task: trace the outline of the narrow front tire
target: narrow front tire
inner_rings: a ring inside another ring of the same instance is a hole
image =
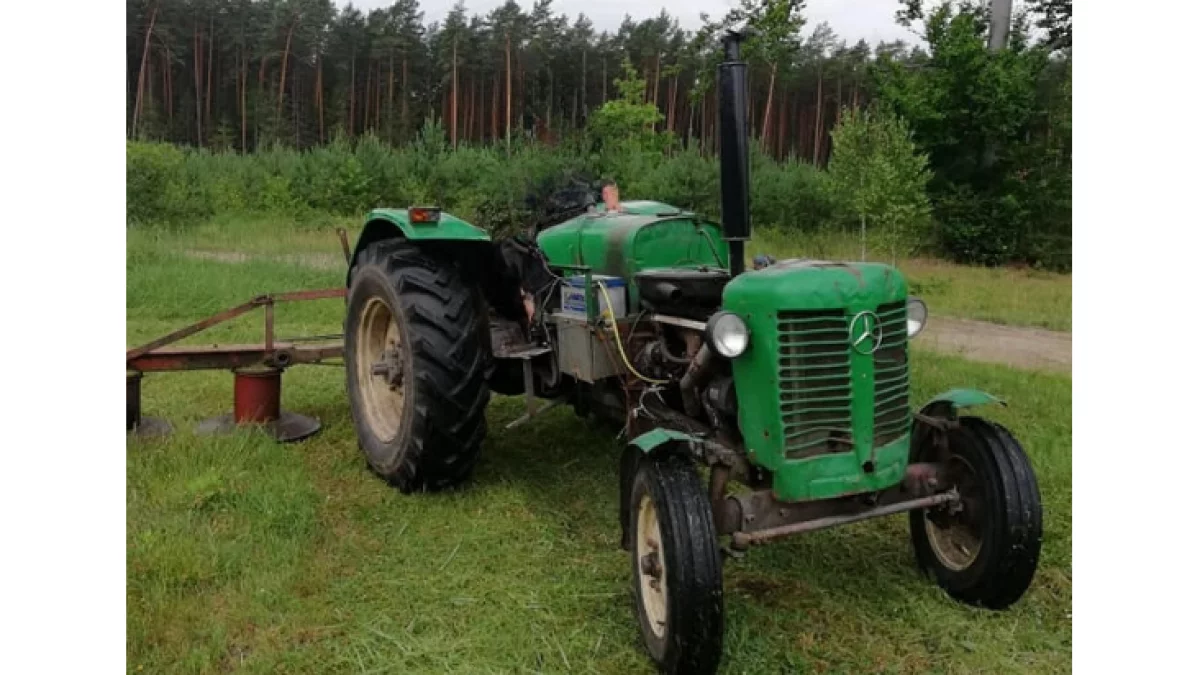
[[[950,483],[962,496],[959,505],[910,512],[910,530],[918,565],[954,598],[964,603],[1002,610],[1019,600],[1031,584],[1039,559],[1042,536],[1042,507],[1038,485],[1026,452],[1004,426],[978,418],[965,417],[945,430],[933,430],[919,435],[913,451],[917,461],[940,459]],[[946,433],[944,450],[937,449],[937,435]]]
[[[647,651],[663,673],[699,675],[716,672],[721,658],[724,631],[722,573],[717,535],[707,494],[691,462],[682,456],[651,456],[640,459],[628,495],[628,509],[631,561],[638,620]]]

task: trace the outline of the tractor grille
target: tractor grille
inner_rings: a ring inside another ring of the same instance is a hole
[[[907,314],[905,301],[878,306],[877,314],[882,324],[883,339],[880,348],[874,353],[874,446],[878,447],[901,437],[908,430],[910,413],[909,406],[909,393],[907,335]]]
[[[779,352],[780,409],[782,418],[785,456],[793,459],[852,450],[850,350],[848,339],[848,319],[842,310],[827,311],[785,311],[778,314]]]

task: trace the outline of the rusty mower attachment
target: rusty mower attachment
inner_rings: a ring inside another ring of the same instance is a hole
[[[342,335],[330,335],[276,339],[273,312],[277,303],[294,302],[346,297],[345,288],[328,288],[262,295],[127,351],[127,431],[141,437],[161,436],[171,432],[171,425],[167,421],[142,415],[141,392],[144,373],[156,372],[207,370],[230,370],[234,373],[233,409],[231,413],[204,420],[197,425],[196,432],[203,434],[226,433],[245,426],[259,427],[278,442],[298,441],[315,434],[321,427],[316,418],[281,410],[282,371],[294,365],[323,363],[343,357]],[[264,337],[262,343],[250,344],[176,345],[179,341],[261,307],[264,311]],[[345,230],[338,232],[345,250]]]

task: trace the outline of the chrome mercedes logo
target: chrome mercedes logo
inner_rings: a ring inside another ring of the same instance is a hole
[[[862,311],[853,317],[849,326],[849,335],[854,352],[864,355],[871,355],[879,349],[883,341],[883,329],[879,317],[871,311]]]

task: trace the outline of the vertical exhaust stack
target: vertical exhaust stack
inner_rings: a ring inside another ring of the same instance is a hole
[[[750,218],[749,149],[746,74],[747,64],[741,60],[740,47],[746,36],[746,31],[728,31],[724,38],[725,61],[719,65],[720,165],[721,187],[721,211],[724,239],[729,243],[730,269],[731,277],[744,272],[744,242],[750,238]]]

